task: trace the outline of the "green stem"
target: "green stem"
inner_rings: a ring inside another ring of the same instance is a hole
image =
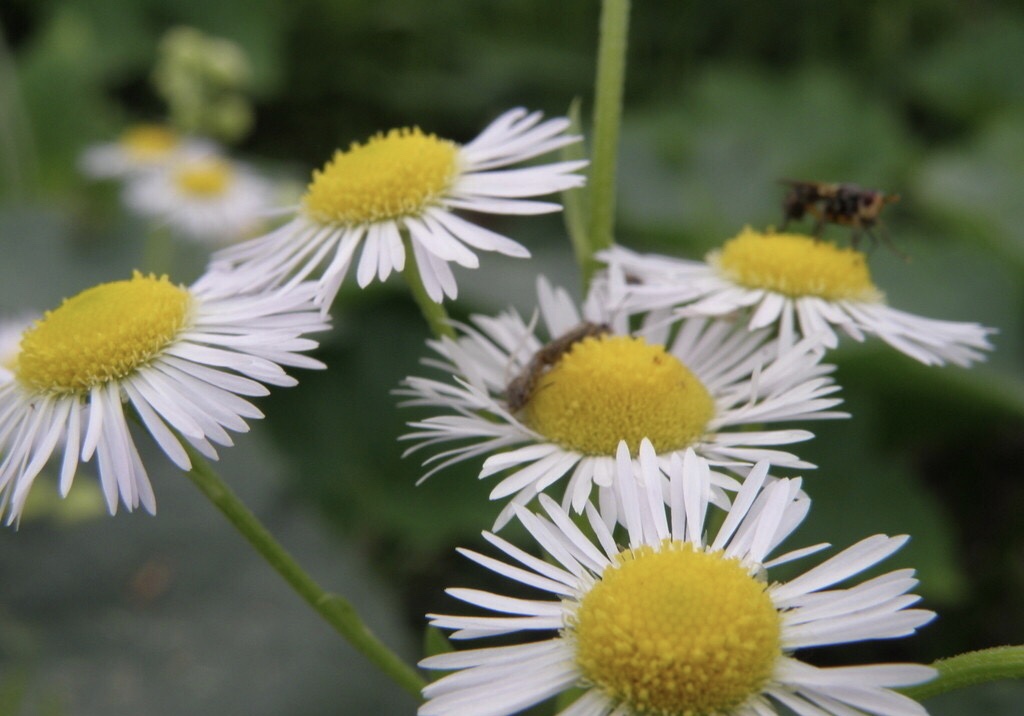
[[[601,13],[595,94],[594,121],[589,184],[590,197],[589,238],[591,254],[612,245],[615,213],[616,166],[621,120],[630,4],[628,0],[604,0]],[[594,271],[593,259],[587,256],[588,260],[583,269],[589,273]]]
[[[1004,646],[970,652],[939,660],[932,664],[939,672],[938,676],[930,682],[898,690],[902,693],[919,701],[944,693],[992,681],[1024,678],[1024,646]]]
[[[385,646],[362,622],[351,603],[339,595],[328,593],[309,576],[212,469],[207,461],[189,445],[184,444],[193,466],[188,475],[192,481],[292,588],[342,636],[358,651],[407,691],[418,698],[425,683],[418,673]]]
[[[456,334],[450,323],[448,315],[442,303],[438,303],[429,297],[422,280],[410,239],[407,235],[403,235],[403,242],[406,254],[405,268],[403,274],[412,294],[431,330],[438,337],[456,338]]]
[[[576,260],[581,272],[585,294],[591,277],[599,265],[593,259],[593,250],[589,238],[589,213],[590,199],[589,186],[585,186],[562,191],[563,217]],[[581,115],[581,102],[577,97],[571,103],[567,113],[570,124],[568,132],[577,135],[583,134]],[[585,160],[588,154],[582,141],[563,147],[560,151],[560,160],[565,161]]]

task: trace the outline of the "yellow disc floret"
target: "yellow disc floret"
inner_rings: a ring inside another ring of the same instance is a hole
[[[120,138],[120,144],[132,158],[142,161],[153,161],[161,158],[177,147],[180,141],[179,135],[164,126],[144,124],[132,127],[123,132]]]
[[[23,335],[15,371],[16,377],[26,388],[43,393],[84,393],[94,386],[125,377],[160,354],[188,324],[192,299],[186,288],[172,285],[165,275],[159,278],[136,272],[131,280],[101,284],[64,301],[60,307],[48,313]]]
[[[658,451],[681,449],[695,442],[704,432],[714,412],[714,403],[706,388],[692,372],[660,345],[649,344],[641,338],[605,335],[580,340],[538,380],[525,409],[526,424],[550,440],[567,448],[591,455],[614,455],[620,440],[625,440],[634,453],[644,437],[648,438]]]
[[[852,248],[843,248],[800,234],[778,233],[765,234],[746,228],[736,237],[725,243],[722,248],[709,254],[706,260],[731,281],[750,288],[771,290],[791,297],[814,296],[830,300],[882,301],[882,295],[872,282],[865,254]]]
[[[313,219],[322,223],[357,224],[416,215],[435,202],[449,189],[457,174],[457,144],[432,135],[426,135],[418,128],[403,128],[376,135],[364,144],[353,143],[348,151],[337,151],[331,161],[320,171],[315,171],[303,201],[306,213]]]
[[[230,185],[233,177],[232,169],[224,160],[211,157],[193,161],[177,168],[174,174],[174,180],[179,190],[185,194],[201,198],[212,198],[222,195]]]
[[[630,713],[664,716],[703,716],[728,712],[765,687],[781,654],[779,614],[765,590],[765,584],[751,576],[738,560],[724,557],[721,552],[705,552],[688,543],[667,540],[658,548],[644,546],[621,553],[583,597],[567,628],[567,636],[576,642],[576,663],[585,678],[614,702],[627,705]]]

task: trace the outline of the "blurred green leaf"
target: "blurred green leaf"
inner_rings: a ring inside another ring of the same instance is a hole
[[[33,142],[39,154],[41,184],[51,190],[64,189],[76,182],[76,159],[83,146],[83,138],[102,136],[112,119],[111,109],[103,100],[99,85],[102,66],[98,49],[105,44],[77,6],[64,5],[58,8],[42,33],[34,39],[31,47],[20,55],[18,69],[20,86],[34,134]]]
[[[1024,204],[1020,200],[1020,190],[1024,180],[1024,105],[1014,110],[1008,109],[979,129],[978,134],[966,145],[935,153],[926,158],[915,178],[913,190],[915,200],[934,220],[939,227],[952,227],[952,233],[960,233],[983,245],[1006,261],[1011,261],[1019,276],[1024,275]]]
[[[864,94],[849,77],[823,69],[807,68],[789,75],[717,67],[706,71],[697,84],[661,105],[627,113],[620,176],[623,226],[620,239],[627,243],[631,231],[660,238],[665,243],[687,242],[700,253],[736,233],[745,223],[763,227],[781,221],[781,178],[821,181],[849,181],[889,189],[901,186],[901,176],[918,149],[886,105]]]
[[[924,705],[931,716],[975,716],[980,713],[989,716],[1019,716],[1024,697],[1024,682],[1002,682],[986,684],[942,695],[925,701]]]
[[[885,571],[908,566],[915,568],[921,582],[919,593],[938,603],[951,604],[967,598],[970,588],[963,571],[949,512],[925,487],[911,469],[906,455],[894,450],[884,450],[876,441],[879,407],[848,397],[846,407],[853,415],[852,420],[831,422],[814,427],[816,437],[800,449],[799,455],[818,465],[818,470],[804,472],[804,488],[812,498],[812,509],[799,533],[799,544],[832,543],[831,555],[875,533],[911,534],[911,542],[881,566]]]
[[[945,114],[959,121],[978,121],[994,113],[1000,113],[1012,106],[1024,107],[1024,74],[1011,68],[1024,54],[1024,17],[995,9],[987,14],[978,14],[963,24],[957,32],[951,34],[908,63],[910,83],[920,102],[933,111]]]
[[[0,679],[0,716],[17,716],[21,713],[28,686],[28,675],[24,670],[16,669],[5,672]]]
[[[75,482],[66,497],[62,498],[56,486],[54,476],[45,474],[36,479],[36,488],[31,491],[24,507],[21,522],[28,522],[35,519],[50,518],[62,524],[71,525],[107,516],[107,510],[103,495],[97,482],[82,480]]]
[[[873,280],[885,292],[889,306],[928,318],[976,323],[996,329],[989,339],[994,348],[982,363],[965,372],[955,368],[935,371],[921,371],[920,375],[974,387],[978,392],[976,398],[996,409],[1009,409],[1008,401],[1015,401],[1024,362],[1024,276],[1017,265],[978,241],[960,225],[947,225],[928,230],[917,228],[911,231],[890,232],[893,241],[912,257],[907,263],[883,248],[876,249],[870,257]],[[992,387],[1005,395],[993,396]]]
[[[275,416],[269,425],[281,449],[292,459],[295,488],[318,505],[324,514],[347,533],[362,535],[396,548],[394,559],[408,564],[490,526],[500,506],[487,500],[492,484],[478,480],[479,463],[468,462],[448,468],[417,486],[416,482],[428,469],[419,464],[437,450],[419,451],[402,460],[401,454],[408,444],[398,442],[398,436],[408,431],[405,422],[424,417],[422,410],[398,409],[400,398],[390,394],[407,375],[440,374],[418,363],[431,353],[425,345],[425,327],[413,304],[383,289],[365,296],[347,313],[335,304],[340,329],[317,356],[331,367],[327,371],[306,373],[297,390],[281,391],[270,399],[268,413]]]

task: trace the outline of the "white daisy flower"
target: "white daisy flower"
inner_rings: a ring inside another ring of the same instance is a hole
[[[710,528],[707,511],[711,477],[692,451],[669,461],[668,510],[663,503],[661,466],[649,442],[640,449],[640,481],[635,480],[628,449],[623,442],[617,455],[628,547],[620,548],[599,511],[587,504],[590,538],[557,503],[542,494],[543,515],[517,506],[515,515],[551,559],[539,559],[488,532],[483,537],[504,555],[504,561],[465,549],[460,553],[494,573],[550,595],[548,599],[511,597],[475,589],[448,589],[449,595],[499,616],[428,615],[433,626],[454,631],[453,640],[528,633],[531,641],[434,655],[419,663],[426,668],[453,672],[424,687],[420,716],[501,716],[516,713],[572,689],[581,694],[560,712],[563,716],[637,716],[653,714],[714,714],[718,716],[771,716],[780,712],[811,716],[926,716],[924,707],[890,689],[933,679],[936,670],[916,664],[880,664],[821,668],[801,661],[792,654],[802,648],[907,636],[936,616],[930,611],[910,607],[920,598],[908,592],[918,584],[911,569],[896,570],[849,587],[835,586],[883,561],[908,539],[875,534],[785,583],[767,581],[770,568],[828,547],[818,545],[767,558],[804,518],[809,502],[799,489],[800,479],[766,480],[767,463],[755,465],[718,530]]]
[[[267,395],[266,385],[289,386],[297,383],[281,367],[323,368],[323,363],[301,354],[318,345],[302,335],[328,327],[311,301],[315,290],[311,283],[260,295],[214,298],[199,290],[174,285],[165,277],[136,274],[129,280],[101,284],[66,300],[23,333],[12,381],[0,386],[0,506],[9,508],[8,523],[17,522],[33,481],[63,443],[59,491],[66,496],[79,464],[97,456],[99,478],[110,513],[116,512],[119,497],[129,511],[141,504],[148,512],[155,512],[154,495],[128,426],[125,403],[172,461],[184,471],[192,466],[180,438],[208,457],[218,457],[212,443],[232,445],[227,430],[246,432],[246,420],[263,416],[245,397]]]
[[[398,393],[410,399],[404,404],[439,409],[447,413],[409,424],[416,431],[403,437],[419,443],[407,452],[450,442],[463,443],[429,458],[425,464],[437,463],[423,479],[450,464],[485,455],[480,478],[503,473],[490,498],[512,498],[497,520],[500,527],[510,518],[514,504],[523,504],[567,475],[564,503],[580,511],[595,485],[600,488],[602,504],[613,501],[614,452],[622,439],[635,450],[643,438],[650,438],[665,461],[691,447],[705,461],[743,476],[754,462],[765,459],[784,467],[814,467],[791,454],[772,448],[809,439],[814,434],[802,429],[766,430],[763,423],[848,416],[829,410],[841,402],[816,342],[805,340],[780,353],[766,331],[750,332],[735,323],[703,319],[685,320],[672,333],[664,323],[635,337],[628,333],[625,315],[612,316],[599,292],[592,292],[581,315],[567,293],[539,280],[539,305],[548,336],[556,339],[548,345],[512,310],[496,317],[474,316],[458,340],[444,338],[427,343],[441,358],[427,363],[455,377],[451,381],[410,376]],[[716,488],[736,489],[736,479],[716,472]]]
[[[164,125],[150,124],[138,124],[130,127],[123,132],[117,141],[97,144],[87,148],[80,158],[79,165],[82,172],[89,177],[98,179],[113,178],[125,178],[139,173],[162,168],[183,157],[204,155],[216,151],[216,145],[208,140],[184,136]]]
[[[476,251],[492,251],[519,258],[530,256],[522,245],[461,218],[454,210],[493,214],[540,214],[561,210],[560,204],[526,199],[581,186],[585,179],[574,172],[587,164],[582,161],[559,162],[517,169],[506,168],[580,140],[578,136],[564,134],[570,123],[564,117],[541,122],[541,113],[514,108],[494,120],[477,138],[464,146],[415,128],[395,129],[336,153],[321,171],[316,171],[294,219],[268,235],[222,251],[215,256],[214,268],[238,268],[237,280],[259,286],[306,278],[322,265],[318,303],[328,308],[360,249],[356,279],[361,287],[404,269],[407,249],[410,245],[428,295],[437,303],[458,293],[450,262],[469,268],[478,267]]]
[[[276,193],[274,184],[246,166],[214,154],[181,157],[159,171],[145,173],[130,179],[125,188],[125,202],[128,207],[141,215],[165,224],[177,234],[199,242],[226,244],[250,237],[264,225]]]
[[[874,334],[896,349],[928,366],[949,363],[966,366],[985,357],[983,352],[992,348],[987,337],[996,331],[978,324],[924,318],[889,307],[882,292],[872,282],[865,254],[852,248],[842,248],[801,234],[756,232],[748,228],[709,255],[704,263],[654,255],[640,255],[619,246],[598,254],[609,265],[610,296],[635,312],[676,306],[679,316],[724,316],[739,313],[749,316],[748,325],[751,330],[770,327],[777,332],[782,346],[790,345],[802,336],[819,335],[830,350],[838,345],[837,329],[859,341]]]

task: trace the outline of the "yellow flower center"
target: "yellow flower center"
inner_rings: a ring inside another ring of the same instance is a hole
[[[525,409],[525,418],[528,425],[555,443],[588,455],[614,455],[620,440],[626,440],[632,452],[636,452],[643,437],[649,438],[658,452],[683,448],[701,438],[714,412],[714,403],[706,388],[692,372],[660,345],[649,344],[642,338],[604,335],[584,339],[576,343],[538,380]]]
[[[220,196],[225,193],[233,178],[232,168],[223,160],[216,158],[206,158],[191,162],[178,168],[174,175],[174,182],[182,193],[202,198],[212,198]]]
[[[353,143],[348,151],[338,151],[322,170],[314,172],[313,179],[303,200],[305,210],[311,218],[321,223],[358,224],[415,215],[440,198],[452,183],[457,173],[457,144],[425,134],[417,127],[390,130],[387,134],[377,134],[364,144]]]
[[[167,277],[146,276],[136,272],[131,280],[101,284],[64,301],[56,310],[50,311],[23,335],[15,369],[16,377],[25,387],[35,391],[49,393],[85,393],[93,386],[123,378],[155,357],[171,343],[188,324],[192,299],[187,289],[169,283]]]
[[[144,124],[132,127],[123,132],[120,138],[120,143],[130,156],[140,161],[150,161],[158,159],[166,155],[178,145],[180,140],[178,135],[174,131],[159,125],[148,125]]]
[[[791,297],[816,296],[829,300],[882,301],[882,295],[872,282],[865,255],[851,248],[843,248],[800,234],[778,233],[765,234],[746,228],[737,236],[726,243],[721,249],[710,253],[707,260],[729,279],[745,287],[774,291]]]
[[[623,552],[582,599],[567,632],[576,643],[576,662],[585,678],[615,702],[627,705],[630,713],[664,716],[702,716],[728,712],[761,690],[767,682],[781,653],[779,615],[762,583],[750,575],[737,560],[724,557],[721,552],[705,552],[688,543],[667,540],[658,548],[646,546]]]

